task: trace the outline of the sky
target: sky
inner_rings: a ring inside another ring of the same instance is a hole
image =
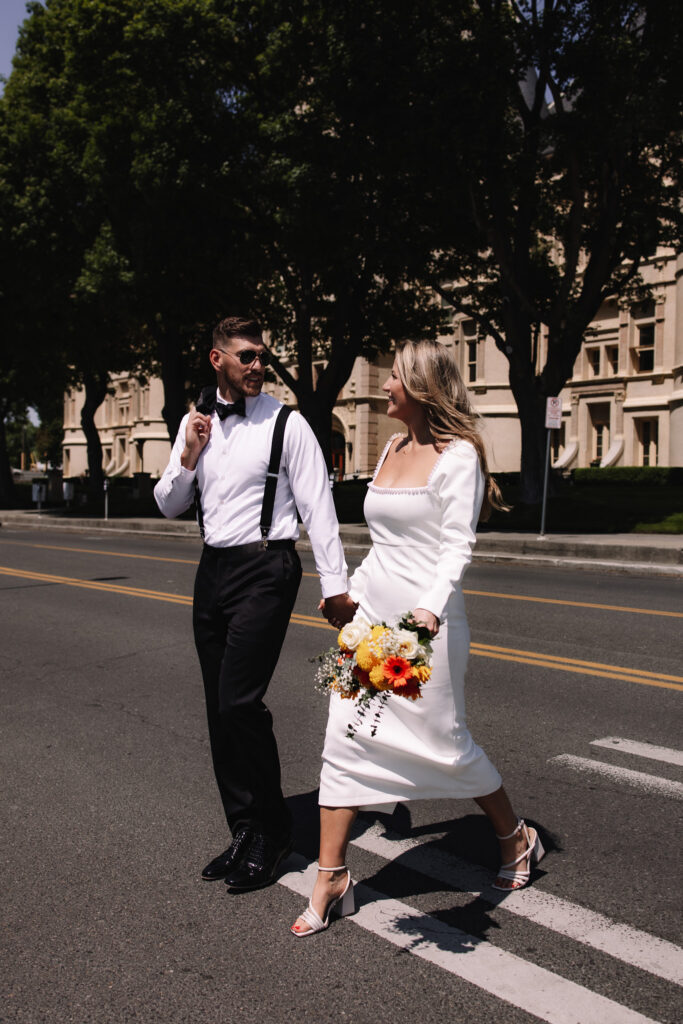
[[[26,16],[26,0],[0,0],[0,75],[7,77],[11,71],[11,62],[16,46],[19,26]]]

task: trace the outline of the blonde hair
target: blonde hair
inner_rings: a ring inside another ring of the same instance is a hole
[[[451,351],[440,343],[431,340],[405,341],[396,350],[396,363],[401,382],[407,394],[422,405],[426,413],[429,430],[438,451],[442,451],[453,439],[468,440],[476,450],[485,480],[485,491],[480,518],[483,522],[488,519],[493,509],[508,510],[497,484],[489,472],[484,444],[478,429],[479,417],[471,405],[468,392]]]

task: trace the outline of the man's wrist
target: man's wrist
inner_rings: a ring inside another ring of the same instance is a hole
[[[181,454],[180,461],[182,467],[190,471],[194,471],[197,465],[199,453],[192,450],[186,447]]]

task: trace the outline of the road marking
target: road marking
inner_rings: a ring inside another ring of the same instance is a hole
[[[648,743],[639,742],[617,737],[607,737],[590,742],[592,746],[606,748],[652,760],[655,760],[683,767],[683,752],[675,749],[663,747]]]
[[[484,591],[464,588],[463,593],[468,595],[488,597],[505,600],[512,600],[611,611],[668,617],[683,618],[683,612],[638,608],[626,606],[548,598],[536,596]],[[192,565],[198,565],[198,559],[184,559],[96,549],[91,549],[69,546],[40,544],[3,539],[3,543],[46,550],[55,550],[82,553]],[[304,577],[319,579],[318,573],[303,572]]]
[[[402,837],[386,831],[378,823],[363,831],[355,830],[351,843],[361,849],[437,880],[471,895],[480,897],[504,910],[597,950],[625,963],[679,985],[683,985],[683,950],[674,944],[627,925],[617,923],[605,916],[535,888],[529,888],[519,892],[501,893],[491,888],[493,873],[425,843],[424,837]],[[429,835],[428,843],[438,842],[445,834]]]
[[[474,985],[499,999],[551,1024],[582,1024],[599,1021],[603,1024],[655,1024],[653,1020],[590,990],[450,925],[405,903],[390,898],[360,883],[356,888],[356,896],[361,905],[349,922]],[[282,885],[306,898],[311,894],[316,875],[316,868],[299,855],[292,855],[286,863],[294,868],[278,880]]]
[[[0,566],[0,574],[19,577],[37,582],[46,582],[96,590],[128,596],[133,596],[165,601],[179,604],[192,605],[192,598],[184,595],[177,595],[140,588],[129,587],[96,581],[92,581],[15,569]]]
[[[615,678],[644,684],[683,690],[683,677],[661,673],[655,673],[648,670],[632,669],[622,666],[618,666],[524,650],[520,650],[474,642],[470,646],[470,653],[508,661],[517,661],[522,663],[539,665],[543,667],[610,678]]]
[[[549,763],[559,764],[582,773],[598,775],[627,785],[653,795],[662,795],[676,799],[683,800],[683,784],[678,782],[641,772],[585,758],[567,754],[562,754],[549,759]]]
[[[39,544],[16,541],[6,541],[2,539],[4,543],[20,546],[24,546],[44,550],[52,550],[110,556],[181,564],[197,565],[200,558],[192,559],[184,559],[124,552],[120,552],[98,549],[90,549],[70,546]]]
[[[648,671],[560,657],[536,652],[512,649],[486,644],[472,643],[470,648],[471,654],[507,661],[517,662],[551,669],[609,678],[646,685],[683,691],[683,677],[656,673]],[[191,606],[193,597],[116,584],[68,577],[0,566],[0,574],[40,582],[65,585],[129,596],[146,598]],[[303,626],[335,631],[327,622],[315,616],[301,613],[292,613],[291,622]]]
[[[559,605],[564,606],[641,614],[683,618],[683,612],[657,610],[607,604],[547,598],[535,596],[483,591],[468,589],[464,589],[463,593],[471,595],[530,602]]]

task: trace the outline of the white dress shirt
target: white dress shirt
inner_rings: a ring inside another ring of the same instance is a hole
[[[213,412],[210,438],[201,453],[195,470],[191,471],[181,465],[181,455],[185,447],[188,414],[183,418],[173,447],[169,464],[154,489],[155,500],[164,516],[172,519],[188,509],[194,501],[196,479],[200,489],[206,543],[213,547],[229,547],[262,540],[259,525],[275,420],[282,403],[262,392],[258,397],[246,397],[246,416],[231,415],[222,421]],[[287,420],[269,540],[298,539],[297,507],[309,535],[324,598],[343,593],[347,590],[347,570],[324,458],[311,427],[301,415],[294,413]],[[223,401],[218,393],[217,402]]]

